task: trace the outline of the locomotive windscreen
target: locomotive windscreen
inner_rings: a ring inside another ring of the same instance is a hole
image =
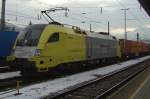
[[[17,42],[17,46],[37,46],[38,42],[40,38],[40,36],[46,25],[44,24],[41,24],[37,25],[33,25],[29,26],[26,28],[24,30],[19,37]]]

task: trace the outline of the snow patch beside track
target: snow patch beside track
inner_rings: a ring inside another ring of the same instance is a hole
[[[16,71],[14,72],[10,72],[4,73],[0,73],[0,80],[5,79],[17,77],[21,76],[20,73],[20,71]]]

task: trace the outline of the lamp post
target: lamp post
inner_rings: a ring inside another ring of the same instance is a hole
[[[110,22],[108,20],[108,35],[110,35]]]
[[[90,23],[90,32],[92,32],[92,25]]]
[[[126,13],[128,9],[129,11],[129,8],[125,8],[127,9],[120,9],[124,11],[124,29],[125,33],[124,36],[125,34],[124,43],[124,48],[126,48],[126,44],[127,36],[127,18]]]
[[[1,30],[4,30],[5,28],[5,6],[6,0],[2,0],[2,4],[1,13]]]

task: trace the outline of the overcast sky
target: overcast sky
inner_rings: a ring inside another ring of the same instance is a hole
[[[79,26],[83,29],[89,30],[89,25],[92,24],[92,30],[97,31],[107,31],[107,22],[110,21],[110,28],[111,34],[120,38],[124,38],[124,12],[119,9],[130,8],[127,12],[127,23],[128,39],[136,39],[136,33],[139,32],[140,34],[140,38],[143,39],[150,39],[150,19],[149,17],[140,5],[137,0],[6,0],[6,18],[8,22],[15,24],[21,27],[28,25],[30,21],[35,24],[40,23],[47,23],[47,22],[42,16],[42,19],[38,20],[38,16],[40,15],[40,11],[48,9],[54,7],[67,7],[71,10],[68,13],[68,17],[66,17],[64,11],[59,11],[54,13],[50,13],[50,14],[53,18],[55,20],[59,22]],[[101,10],[102,7],[102,12]],[[87,14],[82,14],[85,13]]]

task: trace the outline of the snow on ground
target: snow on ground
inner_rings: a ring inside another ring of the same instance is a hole
[[[0,73],[0,80],[5,79],[16,77],[22,76],[20,75],[20,71],[16,71],[14,72],[10,72],[4,73]]]
[[[17,92],[15,91],[5,94],[2,94],[5,92],[0,92],[0,98],[4,99],[37,99],[47,95],[50,94],[60,91],[61,91],[67,88],[83,82],[91,80],[96,78],[97,77],[93,75],[104,75],[117,71],[121,69],[126,68],[130,66],[132,66],[138,63],[150,58],[150,56],[148,56],[141,58],[137,59],[129,60],[131,61],[123,62],[121,63],[108,66],[93,70],[84,72],[85,73],[80,73],[72,75],[62,78],[57,78],[53,80],[48,81],[37,84],[32,85],[25,87],[19,90],[23,94],[21,94],[17,96],[13,95]]]

